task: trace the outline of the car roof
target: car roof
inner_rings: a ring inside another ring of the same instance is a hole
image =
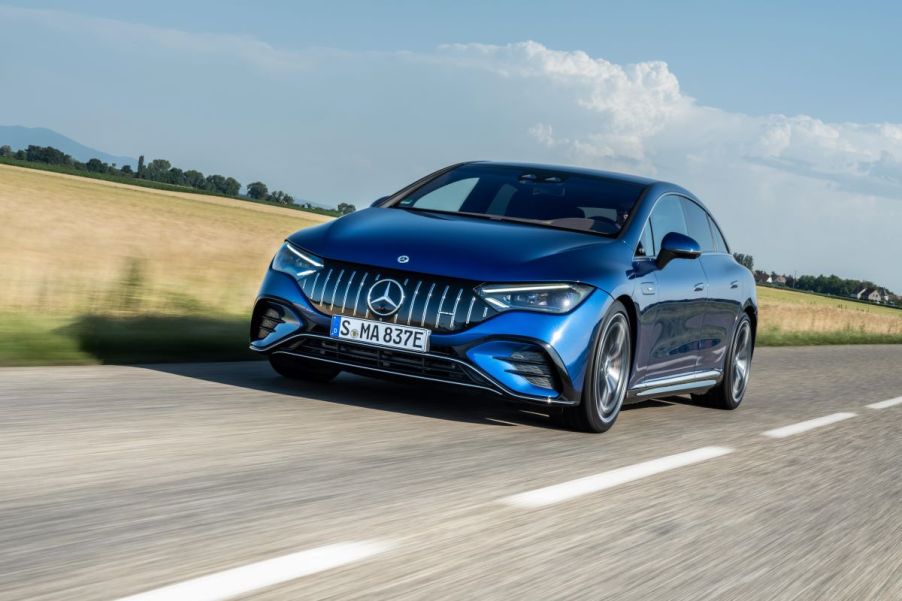
[[[537,169],[594,177],[599,177],[623,181],[641,185],[650,185],[658,183],[668,183],[663,181],[643,177],[620,173],[601,170],[578,167],[547,164],[512,162],[490,161],[473,161],[469,164],[483,164],[528,169]]]

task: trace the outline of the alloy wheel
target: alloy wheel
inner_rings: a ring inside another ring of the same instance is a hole
[[[738,401],[743,395],[748,382],[751,363],[751,352],[752,348],[751,339],[751,329],[748,321],[743,321],[740,325],[734,340],[732,374],[732,395],[734,400]]]
[[[622,403],[628,375],[630,351],[628,322],[624,314],[618,313],[609,322],[603,336],[596,359],[595,398],[596,406],[599,417],[606,422],[616,417]]]

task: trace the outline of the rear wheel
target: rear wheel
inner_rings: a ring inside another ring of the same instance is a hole
[[[293,379],[316,382],[328,382],[335,378],[341,371],[339,367],[329,364],[281,354],[275,354],[268,357],[271,365],[276,372],[285,377]]]
[[[731,342],[730,349],[725,360],[722,380],[718,385],[702,395],[693,395],[693,398],[712,407],[730,410],[737,408],[743,399],[749,381],[754,343],[750,320],[747,314],[743,314],[738,323]]]
[[[629,318],[621,302],[615,302],[605,318],[598,332],[583,387],[582,400],[578,406],[564,408],[561,416],[564,425],[578,430],[592,432],[603,432],[609,429],[616,421],[626,395],[631,365],[631,343]]]

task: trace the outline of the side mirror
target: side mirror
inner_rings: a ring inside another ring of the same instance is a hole
[[[371,207],[377,207],[381,206],[384,202],[390,198],[389,196],[384,196],[374,201],[370,206]]]
[[[657,265],[659,269],[665,267],[668,263],[674,259],[697,259],[701,254],[701,249],[698,243],[691,237],[675,232],[670,232],[664,236],[657,257]]]

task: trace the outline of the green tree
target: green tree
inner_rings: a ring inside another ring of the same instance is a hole
[[[750,271],[754,272],[754,260],[752,256],[747,254],[739,253],[734,253],[733,255],[736,261],[745,267]]]
[[[108,165],[96,158],[91,158],[85,165],[86,169],[91,172],[96,173],[105,173],[108,169]]]
[[[338,212],[343,216],[354,212],[356,209],[355,205],[347,203],[339,203],[337,207]]]
[[[171,164],[168,160],[162,159],[154,159],[146,166],[145,173],[145,178],[155,181],[167,181],[167,177],[168,173],[171,168]]]
[[[257,181],[247,185],[247,197],[257,200],[262,200],[267,198],[268,194],[268,188],[264,183]]]
[[[13,156],[13,152],[11,146],[7,145],[2,145],[4,146],[0,146],[0,157],[9,158]]]
[[[205,180],[204,174],[196,170],[191,169],[184,172],[185,184],[194,188],[202,189],[204,188]]]
[[[225,180],[222,193],[231,196],[238,196],[241,188],[241,183],[232,177],[226,177]]]
[[[128,176],[130,177],[134,175],[134,171],[132,169],[130,165],[127,164],[122,167],[120,171],[122,175]]]
[[[138,160],[137,173],[137,178],[145,178],[145,160],[144,155],[140,155]]]

